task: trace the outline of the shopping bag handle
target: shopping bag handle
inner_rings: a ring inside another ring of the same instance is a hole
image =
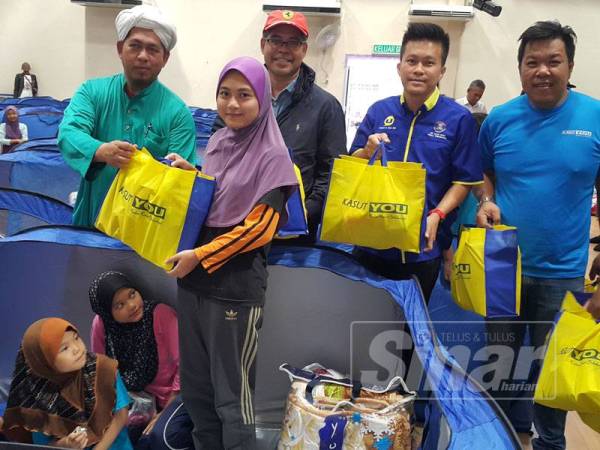
[[[165,158],[156,157],[153,155],[148,151],[147,150],[147,155],[153,158],[154,160],[159,162],[165,165],[170,167],[172,165],[173,161],[170,160]],[[136,151],[138,151],[144,153],[141,148],[137,148]]]
[[[307,383],[305,390],[305,399],[312,405],[314,400],[312,393],[316,386],[322,383],[331,382],[331,379],[328,377],[322,377],[318,376],[313,379]],[[352,390],[351,397],[350,401],[354,402],[353,401],[360,396],[360,392],[362,387],[361,383],[357,381],[352,381]]]
[[[368,165],[374,165],[375,162],[378,154],[381,150],[381,162],[382,166],[387,167],[388,163],[388,161],[386,149],[384,142],[380,141],[379,145],[377,147],[371,156],[369,160]]]
[[[158,161],[170,167],[171,167],[174,161],[164,158],[159,158]],[[196,165],[194,166],[197,171],[201,172],[202,168],[202,166],[198,165]]]

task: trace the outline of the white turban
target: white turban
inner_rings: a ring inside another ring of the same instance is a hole
[[[137,27],[152,30],[158,37],[166,49],[170,51],[174,48],[177,39],[175,26],[155,7],[147,5],[141,5],[128,9],[122,10],[117,16],[115,20],[115,24],[117,32],[118,41],[123,41],[126,37],[132,28]]]

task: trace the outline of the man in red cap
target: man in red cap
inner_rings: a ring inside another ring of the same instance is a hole
[[[310,234],[313,241],[320,219],[328,184],[332,161],[338,154],[346,152],[346,138],[344,112],[336,98],[315,84],[315,72],[303,62],[308,47],[307,40],[309,33],[306,17],[302,13],[285,10],[275,10],[268,14],[260,44],[265,64],[270,76],[272,91],[273,108],[282,134],[287,145],[291,149],[293,162],[300,168],[305,192]]]
[[[315,84],[315,72],[303,62],[308,48],[307,40],[309,33],[306,17],[301,13],[288,10],[276,10],[269,13],[263,29],[263,35],[260,43],[265,65],[270,75],[273,109],[286,144],[291,151],[293,161],[300,169],[306,198],[305,203],[308,215],[309,235],[307,239],[302,238],[297,240],[314,242],[321,217],[333,159],[341,153],[346,153],[346,137],[344,113],[340,104],[335,97]],[[225,125],[222,119],[218,116],[213,127],[213,132]],[[286,244],[290,244],[291,240],[285,240]]]

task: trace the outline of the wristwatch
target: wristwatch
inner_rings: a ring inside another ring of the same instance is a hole
[[[479,210],[485,202],[493,202],[493,197],[487,196],[482,196],[479,202],[478,201],[477,210]]]

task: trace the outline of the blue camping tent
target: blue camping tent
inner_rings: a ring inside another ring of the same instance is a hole
[[[58,200],[38,194],[6,188],[0,188],[0,237],[9,236],[17,233],[21,231],[44,225],[68,225],[72,223],[72,207]]]
[[[356,263],[349,254],[334,248],[303,248],[274,246],[271,253],[269,286],[257,366],[257,403],[258,435],[263,448],[273,448],[290,382],[277,369],[283,361],[299,367],[317,361],[341,372],[351,373],[358,367],[371,374],[394,373],[401,371],[401,361],[397,358],[382,372],[378,360],[358,341],[350,345],[353,323],[378,323],[408,320],[412,336],[419,336],[415,353],[421,361],[432,393],[428,401],[426,430],[423,449],[451,449],[476,448],[509,449],[520,448],[513,432],[496,405],[476,382],[466,375],[454,358],[438,340],[418,285],[412,281],[390,281],[373,275]],[[169,303],[175,301],[176,283],[161,270],[140,258],[120,243],[93,231],[63,226],[37,226],[41,224],[63,224],[70,210],[63,203],[79,184],[79,176],[66,166],[52,141],[40,141],[23,144],[15,152],[0,156],[0,187],[8,187],[0,207],[9,213],[33,217],[33,222],[21,222],[18,227],[7,227],[8,238],[0,239],[0,257],[4,262],[0,277],[0,379],[0,393],[10,378],[16,350],[26,326],[42,316],[58,315],[73,321],[87,338],[91,320],[87,289],[92,279],[103,270],[114,269],[126,271],[156,299]],[[195,124],[206,130],[212,117],[194,109]],[[34,196],[32,192],[51,197]]]
[[[194,120],[196,131],[196,146],[198,159],[197,163],[201,165],[204,158],[204,151],[208,143],[208,141],[212,133],[212,128],[217,116],[217,110],[199,108],[195,107],[191,107],[189,108]]]
[[[12,152],[0,155],[0,187],[17,189],[35,193],[39,193],[69,204],[69,194],[78,190],[80,182],[80,176],[66,164],[56,145],[56,139],[43,139],[35,141],[30,141],[19,146]]]
[[[11,151],[14,152],[29,150],[44,151],[55,152],[59,152],[59,150],[56,138],[47,138],[41,139],[30,140],[19,145]]]
[[[32,107],[25,107],[19,108],[19,121],[27,125],[28,129],[28,134],[29,140],[56,138],[58,134],[58,127],[63,117],[63,109],[56,108],[49,106],[36,106]],[[0,111],[0,121],[3,121],[4,111]]]
[[[457,449],[472,448],[517,449],[519,445],[512,430],[485,391],[465,373],[438,340],[432,327],[418,284],[413,281],[391,281],[375,276],[356,263],[349,255],[331,248],[311,248],[275,246],[270,257],[270,274],[258,360],[256,405],[259,440],[262,448],[273,448],[289,387],[288,379],[276,369],[284,361],[300,367],[316,360],[339,371],[352,373],[352,366],[377,370],[381,355],[362,351],[363,341],[350,345],[353,323],[378,323],[408,319],[413,336],[419,336],[416,352],[423,364],[432,392],[428,402],[424,449]],[[0,256],[9,262],[0,273],[1,296],[0,333],[0,385],[8,383],[21,336],[28,324],[41,317],[52,315],[62,316],[78,325],[84,337],[88,336],[92,317],[87,296],[88,285],[98,273],[112,268],[129,272],[156,299],[172,303],[175,298],[175,282],[161,270],[144,261],[123,245],[94,231],[55,226],[34,229],[0,240]],[[400,371],[401,362],[397,357],[394,363],[385,370]]]
[[[38,97],[14,98],[7,98],[1,101],[0,102],[0,110],[4,109],[8,106],[16,106],[17,108],[32,107],[50,107],[63,110],[68,106],[69,99],[63,100],[58,100],[51,97],[45,96],[40,96]]]

